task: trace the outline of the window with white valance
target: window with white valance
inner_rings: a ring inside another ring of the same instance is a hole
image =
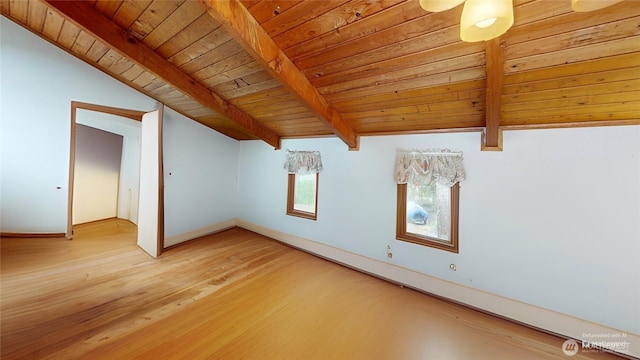
[[[323,166],[320,151],[295,151],[287,150],[284,166],[284,169],[290,174],[309,174],[318,173],[323,170]]]
[[[403,150],[399,149],[396,153],[394,172],[394,178],[397,184],[397,214],[396,239],[419,244],[458,253],[458,248],[459,183],[467,177],[464,169],[462,152],[456,152],[445,149],[413,150]]]
[[[436,182],[450,187],[459,182],[465,179],[466,175],[463,164],[463,159],[462,152],[453,152],[449,150],[436,149],[434,150],[397,150],[396,154],[395,169],[394,175],[396,183],[401,184],[412,183],[418,185]]]
[[[288,173],[287,215],[295,216],[313,220],[317,220],[317,203],[319,174],[323,169],[320,151],[297,151],[287,150],[285,159],[284,168]]]

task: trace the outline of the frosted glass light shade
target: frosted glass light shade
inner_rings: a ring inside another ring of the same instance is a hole
[[[431,12],[439,12],[451,9],[459,5],[466,0],[420,0],[419,2],[421,7],[425,10]]]
[[[462,13],[460,28],[460,39],[467,42],[475,42],[489,40],[497,37],[503,34],[512,26],[514,21],[513,10],[513,0],[466,0]]]
[[[617,3],[623,0],[572,0],[572,9],[577,12],[586,12],[600,9]]]

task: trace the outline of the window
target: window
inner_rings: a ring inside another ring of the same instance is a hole
[[[284,168],[288,173],[287,209],[286,214],[313,220],[317,220],[317,208],[318,186],[319,173],[323,168],[320,152],[316,151],[293,151],[287,150],[287,153]]]
[[[287,211],[288,215],[296,216],[314,220],[317,218],[317,194],[319,173],[313,173],[309,174],[288,174],[288,188]]]
[[[395,179],[397,183],[397,204],[396,239],[458,253],[458,236],[459,182],[466,178],[462,162],[462,154],[443,150],[411,151],[399,150],[396,157],[395,172]]]
[[[398,184],[397,226],[396,239],[437,248],[458,253],[458,214],[459,184],[457,183],[451,187],[435,183],[426,185]]]

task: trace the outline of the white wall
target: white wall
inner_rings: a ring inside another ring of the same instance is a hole
[[[504,152],[481,152],[479,133],[467,133],[372,137],[362,137],[359,151],[350,153],[338,139],[286,140],[281,151],[275,151],[261,141],[242,142],[240,146],[240,194],[239,217],[255,224],[386,262],[386,246],[391,246],[394,264],[469,287],[636,334],[640,331],[640,126],[516,131],[504,132]],[[431,148],[436,147],[463,151],[468,178],[462,183],[460,199],[460,254],[455,254],[395,240],[396,186],[393,181],[393,165],[396,148]],[[319,180],[318,221],[311,221],[286,215],[287,174],[282,170],[286,148],[294,150],[320,150],[325,168]],[[448,268],[452,263],[457,265],[457,272]]]
[[[106,113],[77,108],[76,123],[89,126],[123,136],[122,154],[120,171],[117,216],[119,218],[126,219],[137,225],[138,219],[139,174],[140,168],[140,148],[141,122],[134,120]]]
[[[216,132],[177,113],[170,109],[166,109],[164,120],[164,147],[173,151],[165,151],[164,158],[165,210],[165,246],[171,246],[178,242],[174,236],[196,229],[205,228],[210,225],[232,220],[236,217],[237,189],[237,175],[239,142]]]
[[[152,110],[157,106],[155,101],[109,77],[23,29],[1,16],[1,80],[2,94],[0,148],[2,156],[1,171],[1,211],[0,224],[2,232],[23,232],[64,233],[66,229],[70,140],[70,104],[72,100],[109,106],[139,110]]]
[[[119,180],[123,145],[123,137],[109,132],[83,125],[76,124],[76,150],[73,193],[73,224],[78,224],[116,217],[117,213]]]
[[[66,229],[70,139],[70,104],[72,100],[134,110],[151,111],[157,107],[156,101],[128,87],[25,30],[4,17],[0,17],[1,34],[0,59],[1,88],[0,127],[0,231],[24,233],[64,233]],[[214,224],[220,219],[235,219],[235,206],[238,143],[165,108],[164,153],[166,171],[175,171],[175,175],[165,175],[165,231],[167,235],[195,230],[202,226]],[[183,212],[187,205],[196,199],[195,211]]]

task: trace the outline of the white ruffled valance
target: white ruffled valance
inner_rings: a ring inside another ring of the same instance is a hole
[[[321,159],[321,155],[319,151],[295,151],[287,150],[286,159],[284,165],[284,169],[290,174],[307,174],[318,173],[322,171],[323,167]]]
[[[465,179],[466,175],[464,169],[462,152],[453,152],[447,149],[411,150],[404,150],[398,149],[396,154],[395,167],[395,181],[400,184],[412,183],[418,185],[431,183],[434,181],[442,185],[451,186]]]

